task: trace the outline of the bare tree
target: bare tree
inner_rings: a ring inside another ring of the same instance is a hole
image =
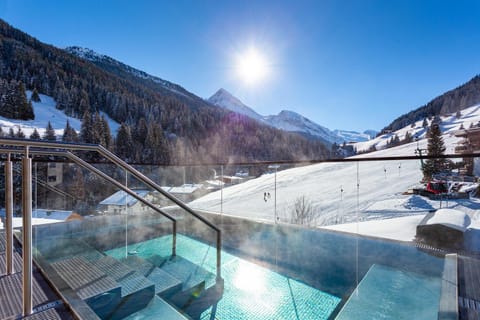
[[[296,198],[291,210],[291,218],[290,216],[291,223],[297,224],[308,225],[312,225],[320,214],[320,211],[313,205],[311,201],[304,196],[300,197]]]

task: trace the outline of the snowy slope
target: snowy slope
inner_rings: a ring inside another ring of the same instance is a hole
[[[81,126],[81,120],[67,116],[63,111],[56,109],[56,102],[52,97],[41,94],[40,95],[41,102],[32,102],[35,116],[35,119],[27,121],[21,120],[14,120],[0,117],[0,126],[4,133],[8,133],[11,127],[16,133],[19,127],[28,138],[34,130],[36,128],[40,135],[43,135],[49,121],[54,129],[57,137],[62,137],[67,120],[74,129],[79,133]],[[115,135],[120,125],[105,114],[102,113],[106,118],[109,124],[112,134]],[[30,100],[31,92],[27,90],[27,98]]]
[[[295,201],[301,197],[305,197],[311,203],[318,215],[314,225],[322,226],[359,221],[371,221],[425,214],[429,210],[440,208],[440,201],[433,201],[418,195],[404,194],[409,188],[419,187],[422,177],[420,160],[404,160],[402,161],[383,161],[365,162],[323,163],[279,171],[276,178],[276,200],[277,214],[282,222],[289,222]],[[227,214],[274,221],[275,203],[275,174],[267,173],[259,177],[241,184],[225,188],[222,195],[220,191],[209,194],[190,203],[195,208],[220,212],[220,200],[223,195],[223,212]],[[476,199],[464,199],[462,200],[451,200],[441,205],[458,209],[466,213],[475,221],[479,219],[480,200]],[[395,155],[404,156],[412,156],[417,146],[415,142],[397,147],[368,154],[369,157],[383,157]],[[419,141],[421,147],[426,147],[426,139]],[[265,200],[264,193],[270,193],[271,197]],[[454,140],[447,138],[446,143],[451,144]]]
[[[256,112],[251,108],[247,106],[223,88],[220,89],[212,96],[207,100],[212,104],[246,116],[281,130],[306,134],[308,136],[318,137],[330,143],[340,143],[354,141],[366,141],[370,137],[366,134],[363,134],[351,131],[340,130],[332,131],[295,112],[287,110],[283,110],[277,115],[262,116]]]
[[[458,131],[463,124],[463,128],[468,128],[472,125],[477,125],[480,121],[480,104],[461,110],[461,117],[457,119],[455,113],[440,117],[442,121],[440,127],[444,136],[447,148],[446,153],[454,153],[454,149],[459,141],[459,139],[453,136],[453,132]],[[422,127],[423,120],[421,120],[416,122],[414,127],[408,126],[391,133],[384,134],[374,139],[365,142],[361,142],[354,144],[357,151],[364,151],[369,149],[370,147],[375,146],[377,150],[384,149],[390,139],[396,135],[402,140],[403,140],[408,131],[413,137],[417,137],[420,139],[426,138],[426,128]],[[426,144],[422,147],[425,148]]]
[[[347,142],[360,142],[367,141],[374,138],[376,136],[377,132],[373,130],[367,130],[362,133],[357,132],[355,131],[341,130],[335,129],[337,130],[333,130],[333,132],[336,136],[340,137],[341,140]]]

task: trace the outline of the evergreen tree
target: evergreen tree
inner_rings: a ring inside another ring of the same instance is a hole
[[[35,128],[31,135],[30,134],[30,139],[35,140],[41,140],[41,137],[36,128]]]
[[[123,122],[118,130],[117,135],[115,142],[115,151],[118,156],[126,161],[132,161],[133,159],[132,153],[133,155],[134,146],[131,134],[130,127]]]
[[[93,139],[92,143],[97,144],[99,144],[103,146],[106,146],[106,142],[104,139],[104,125],[98,112],[96,112],[93,117]]]
[[[15,119],[28,120],[33,120],[34,118],[33,108],[31,102],[27,100],[25,88],[22,82],[18,82],[14,99],[14,102],[16,111],[14,116]]]
[[[25,134],[24,133],[19,126],[18,129],[15,135],[16,138],[19,138],[24,139],[25,138]]]
[[[159,124],[155,123],[151,123],[148,127],[147,138],[146,136],[144,151],[142,154],[142,162],[149,163],[162,164],[166,164],[168,161],[168,149],[165,143],[163,135],[163,129]]]
[[[404,138],[403,143],[409,143],[413,141],[413,137],[409,131],[407,131]]]
[[[459,109],[456,113],[455,117],[458,119],[461,118],[462,115],[460,110]]]
[[[422,126],[423,128],[427,128],[428,127],[428,123],[427,118],[424,118],[423,123],[422,121]]]
[[[50,122],[51,121],[49,121],[46,128],[45,132],[42,138],[44,140],[52,141],[56,141],[56,136],[55,131],[52,126]]]
[[[36,88],[34,88],[32,92],[31,99],[31,101],[36,102],[41,102],[41,100],[38,92]]]
[[[68,119],[67,118],[66,126],[63,133],[62,140],[64,142],[78,142],[78,136],[76,130],[71,127]]]
[[[11,126],[9,129],[8,137],[11,138],[15,138],[15,134],[13,129]]]
[[[3,137],[4,135],[4,133],[1,126],[0,127],[0,137]]]
[[[440,127],[437,123],[433,122],[429,129],[427,133],[428,140],[427,151],[427,156],[434,156],[443,155],[446,149],[445,146],[440,128]],[[433,175],[441,172],[445,167],[445,159],[437,158],[435,159],[427,159],[424,164],[423,169],[423,174],[426,179],[432,179]]]
[[[437,115],[433,117],[432,123],[434,123],[440,125],[442,122],[441,118],[439,118],[441,117]]]
[[[81,126],[80,135],[82,142],[89,143],[95,143],[94,135],[93,120],[91,115],[89,111],[87,109],[84,114],[82,120]]]
[[[142,146],[145,145],[145,141],[148,133],[148,129],[147,124],[145,118],[141,118],[138,122],[133,131],[132,134],[133,139],[135,143],[140,143]]]
[[[102,125],[103,132],[102,133],[102,139],[104,142],[104,147],[110,150],[112,149],[113,140],[111,134],[110,128],[108,122],[104,116],[102,114],[100,121]]]

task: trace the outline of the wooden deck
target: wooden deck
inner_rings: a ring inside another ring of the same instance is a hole
[[[4,232],[3,229],[0,233],[0,319],[49,319],[74,319],[66,307],[61,299],[54,292],[37,268],[34,266],[33,270],[32,291],[32,298],[34,311],[32,315],[25,317],[22,316],[23,305],[22,290],[22,258],[18,247],[14,249],[14,269],[12,274],[6,275],[6,246]]]

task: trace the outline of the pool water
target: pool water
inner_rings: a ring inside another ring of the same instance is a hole
[[[336,319],[341,320],[356,319],[356,320],[379,319],[410,319],[423,320],[436,319],[438,315],[441,286],[441,279],[434,277],[429,277],[415,273],[400,270],[381,265],[373,265],[353,293],[338,315]]]
[[[224,292],[220,301],[202,312],[200,316],[201,319],[258,319],[262,320],[293,319],[328,319],[342,299],[307,285],[301,282],[222,251],[222,276],[225,281]],[[182,235],[177,235],[177,255],[189,260],[209,272],[212,276],[206,279],[206,287],[212,286],[215,282],[216,250],[212,247]],[[108,251],[104,253],[121,260],[129,252],[136,252],[137,257],[148,258],[154,255],[168,257],[171,253],[172,236],[166,236]],[[150,314],[155,314],[150,310],[143,310],[134,315],[135,319],[148,319]]]

